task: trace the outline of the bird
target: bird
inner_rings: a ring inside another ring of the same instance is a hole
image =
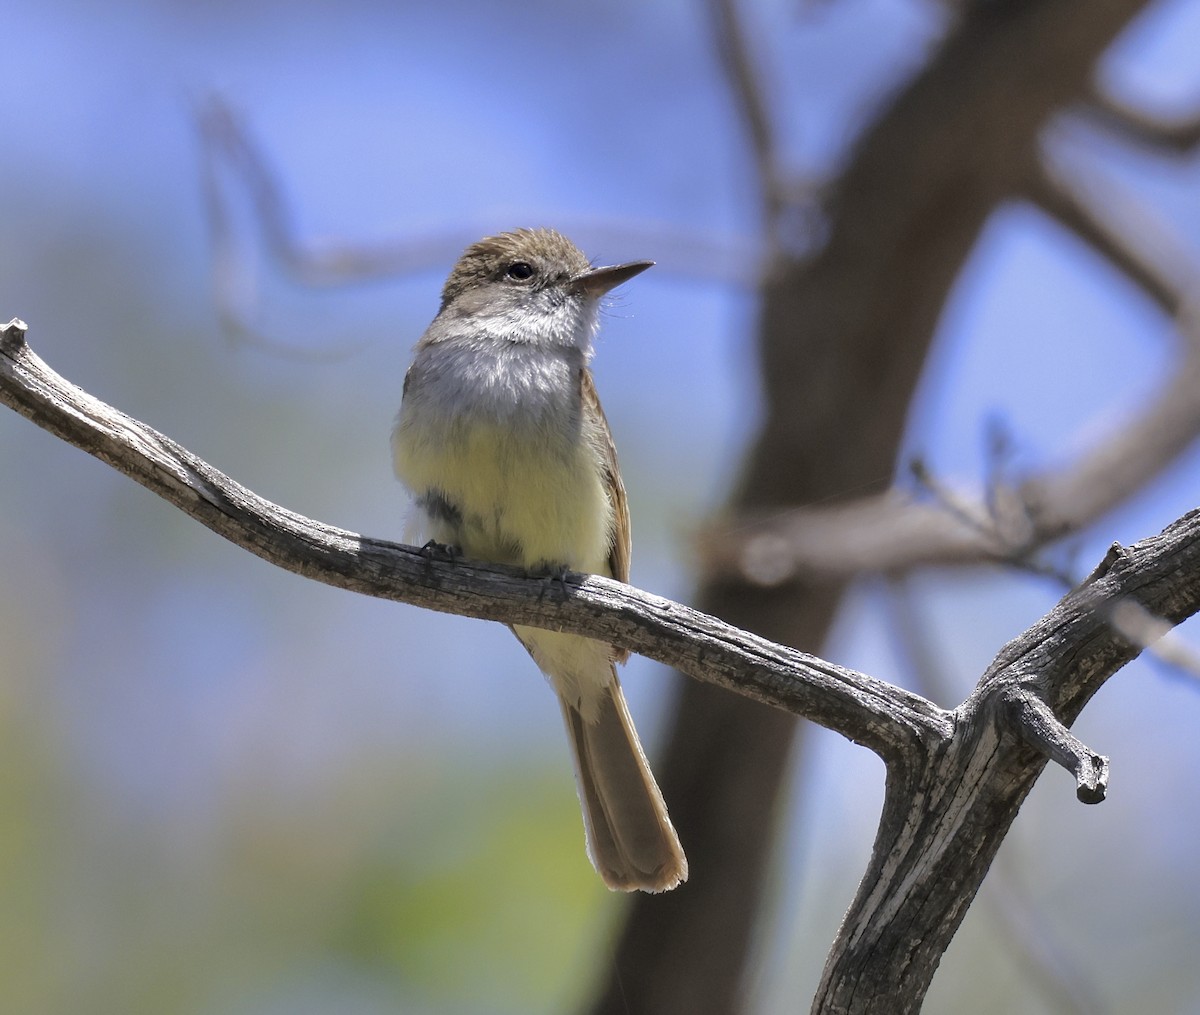
[[[468,559],[520,566],[530,572],[562,578],[567,569],[628,581],[631,555],[630,513],[613,440],[589,366],[603,296],[654,264],[644,260],[594,268],[577,245],[557,231],[537,227],[488,236],[466,248],[443,285],[439,310],[415,347],[392,432],[394,472],[412,496],[417,534]],[[589,858],[606,885],[616,891],[664,892],[687,881],[687,860],[639,740],[615,668],[629,652],[579,635],[513,624],[511,629],[557,693],[571,748]]]

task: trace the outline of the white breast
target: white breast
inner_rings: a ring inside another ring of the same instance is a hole
[[[435,490],[463,516],[455,532],[446,532],[445,518],[431,538],[458,543],[466,556],[527,566],[564,565],[582,571],[606,571],[612,511],[601,476],[594,438],[581,414],[579,376],[584,356],[578,348],[517,343],[443,341],[422,347],[414,363],[392,439],[396,473],[417,499]]]

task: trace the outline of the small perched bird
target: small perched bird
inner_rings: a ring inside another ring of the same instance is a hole
[[[648,260],[594,269],[573,242],[553,230],[524,229],[483,239],[465,250],[444,285],[439,312],[417,344],[391,440],[396,473],[413,496],[424,539],[458,549],[464,556],[552,574],[567,569],[629,579],[631,540],[628,509],[614,445],[589,367],[601,296],[652,265]],[[514,625],[512,630],[556,690],[572,747],[589,857],[606,884],[613,890],[662,892],[687,879],[687,863],[638,739],[614,667],[629,653],[581,636]]]

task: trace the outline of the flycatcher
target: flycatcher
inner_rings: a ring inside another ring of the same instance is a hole
[[[444,285],[439,312],[416,346],[391,440],[396,473],[414,498],[423,538],[459,549],[466,557],[551,572],[565,568],[628,580],[631,548],[628,508],[613,441],[589,370],[601,296],[651,266],[649,260],[593,269],[577,246],[555,231],[521,230],[484,239],[466,249]],[[557,692],[571,743],[590,859],[611,890],[662,892],[687,879],[687,863],[635,731],[614,667],[629,653],[581,636],[517,626],[511,628]]]

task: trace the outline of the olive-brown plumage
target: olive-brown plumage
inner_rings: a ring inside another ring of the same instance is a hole
[[[594,269],[575,245],[556,231],[538,229],[505,233],[479,241],[463,253],[443,288],[441,308],[417,346],[392,438],[396,472],[414,497],[423,538],[458,547],[468,557],[536,569],[566,568],[628,580],[631,548],[628,507],[611,436],[588,366],[601,296],[651,265],[645,261]],[[590,858],[610,889],[664,891],[687,879],[687,863],[638,739],[614,668],[628,653],[580,636],[517,625],[513,630],[558,693],[573,754]]]

